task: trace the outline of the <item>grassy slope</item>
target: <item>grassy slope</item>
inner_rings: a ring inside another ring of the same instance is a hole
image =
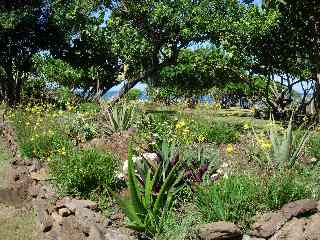
[[[13,207],[3,205],[0,201],[0,240],[32,240],[36,239],[35,234],[35,218],[33,213],[26,213]],[[6,181],[5,183],[6,176],[6,172],[9,165],[9,161],[10,157],[9,154],[5,151],[4,144],[0,138],[0,189],[6,188]]]

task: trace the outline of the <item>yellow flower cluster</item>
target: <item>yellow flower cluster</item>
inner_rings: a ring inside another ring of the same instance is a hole
[[[219,103],[214,103],[213,106],[213,110],[220,110],[221,108],[221,104]]]
[[[271,150],[272,148],[272,144],[270,140],[263,137],[258,137],[257,140],[258,145],[260,146],[262,150],[267,151]]]
[[[178,130],[182,129],[186,127],[186,124],[184,120],[180,120],[182,121],[178,121],[176,124],[176,129]]]
[[[63,147],[59,149],[58,148],[57,152],[59,155],[64,156],[66,155],[66,151],[65,147]]]
[[[226,152],[229,154],[233,153],[234,152],[234,148],[232,144],[228,144],[226,148]]]

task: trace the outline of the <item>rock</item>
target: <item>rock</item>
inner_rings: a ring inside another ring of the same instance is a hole
[[[257,222],[253,224],[251,234],[249,235],[261,238],[268,238],[275,234],[286,222],[286,217],[281,213],[283,212],[271,212],[269,213],[263,214],[258,220]]]
[[[88,240],[105,240],[105,237],[102,231],[98,226],[94,224],[90,228]]]
[[[76,210],[76,209],[85,208],[92,209],[96,209],[97,207],[97,203],[94,202],[89,200],[83,200],[73,199],[70,201],[65,203],[64,206],[71,210],[73,212],[77,211]]]
[[[252,237],[248,235],[244,235],[242,240],[265,240],[265,238],[260,238]]]
[[[105,240],[132,240],[134,239],[130,236],[124,233],[120,232],[117,230],[108,229],[105,235]]]
[[[72,212],[67,208],[60,208],[58,211],[59,215],[63,217],[66,217],[72,214]]]
[[[293,218],[290,222],[286,223],[283,228],[272,237],[271,236],[270,240],[306,240],[306,239],[304,235],[304,230],[306,223],[307,225],[307,220],[303,219],[301,219]]]
[[[56,224],[61,225],[63,221],[63,217],[56,212],[53,212],[51,215],[51,217],[55,223],[58,223]]]
[[[238,240],[242,239],[243,234],[242,233],[238,226],[232,223],[220,221],[221,222],[216,222],[207,224],[203,224],[199,226],[199,235],[200,239],[205,240],[212,240],[227,239]]]
[[[50,180],[48,172],[48,170],[44,168],[41,168],[39,171],[35,172],[33,172],[30,174],[32,179],[38,181],[45,181]]]
[[[35,198],[39,195],[40,191],[40,186],[36,184],[32,184],[29,188],[28,190],[31,197],[34,198]]]
[[[315,214],[310,218],[310,222],[306,225],[305,230],[305,236],[307,240],[320,240],[320,216],[319,214]]]
[[[37,210],[36,208],[37,220],[37,224],[41,232],[47,232],[51,230],[53,223],[53,222],[51,218],[46,210],[47,209],[43,209],[39,208]]]
[[[41,169],[41,165],[39,161],[37,160],[33,160],[32,164],[29,168],[30,173],[32,172],[36,172],[40,170]]]
[[[306,199],[302,200],[300,200],[293,202],[287,204],[282,207],[281,210],[288,221],[294,217],[298,217],[305,214],[313,213],[317,212],[317,205],[318,205],[317,201]]]
[[[159,161],[159,157],[158,154],[154,153],[145,153],[141,156],[147,160],[153,162],[157,162]]]

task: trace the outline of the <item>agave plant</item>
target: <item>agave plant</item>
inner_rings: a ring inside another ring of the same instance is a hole
[[[128,170],[128,179],[129,199],[117,198],[119,203],[129,220],[128,226],[136,230],[143,232],[149,236],[153,236],[158,232],[162,231],[164,222],[171,210],[176,195],[182,187],[183,172],[181,171],[182,165],[182,161],[177,153],[170,158],[166,155],[160,156],[157,161],[144,160],[144,166],[137,171],[134,166],[132,158],[132,151],[129,151]],[[165,153],[168,154],[168,148]]]
[[[281,133],[275,126],[276,126],[274,119],[271,119],[271,125],[269,133],[269,137],[271,144],[271,154],[267,153],[265,154],[270,162],[271,162],[277,166],[281,166],[293,167],[297,161],[301,156],[304,148],[310,138],[312,134],[311,127],[303,132],[302,136],[294,133],[293,130],[293,116],[292,116],[285,131]]]
[[[104,115],[104,120],[103,118],[104,124],[104,131],[109,135],[114,134],[112,133],[128,130],[131,126],[133,122],[134,112],[135,112],[134,107],[130,106],[126,104],[122,103],[122,104],[115,105],[111,108],[105,110]]]

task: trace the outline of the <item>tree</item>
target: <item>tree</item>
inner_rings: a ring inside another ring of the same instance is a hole
[[[6,100],[10,105],[14,105],[19,102],[21,89],[24,82],[30,73],[34,73],[32,61],[32,57],[37,53],[48,51],[53,58],[71,62],[73,67],[85,68],[80,71],[84,87],[93,86],[98,90],[103,89],[110,85],[109,78],[114,85],[115,80],[114,73],[117,72],[117,58],[110,54],[110,55],[104,51],[111,44],[106,44],[104,33],[99,31],[97,35],[99,20],[101,24],[101,18],[98,19],[92,15],[99,7],[108,5],[109,1],[101,1],[93,0],[89,1],[81,0],[74,0],[66,2],[62,0],[44,0],[24,1],[1,1],[0,8],[0,87],[0,99]],[[49,61],[48,64],[62,64],[62,62]],[[81,36],[82,41],[76,36]],[[97,79],[96,76],[102,76]],[[103,6],[101,2],[105,2]],[[101,49],[105,52],[101,53]],[[106,64],[106,57],[108,61]]]
[[[262,53],[264,57],[263,62],[268,68],[267,74],[272,75],[278,74],[284,76],[288,79],[293,78],[294,81],[286,80],[288,89],[291,90],[294,84],[306,83],[313,88],[310,92],[310,88],[304,89],[304,94],[301,109],[304,109],[303,105],[308,104],[304,102],[306,95],[313,92],[318,114],[320,113],[320,36],[319,32],[320,28],[320,6],[318,0],[297,1],[299,0],[282,0],[277,1],[265,0],[263,5],[266,11],[278,11],[279,15],[278,24],[264,41],[263,45],[265,50]]]
[[[114,7],[108,23],[112,30],[113,48],[123,63],[128,66],[128,70],[126,74],[127,81],[119,95],[119,97],[140,81],[146,81],[151,84],[159,82],[161,78],[161,72],[166,68],[171,67],[176,65],[181,54],[192,45],[206,42],[210,39],[214,45],[219,45],[221,41],[221,35],[227,30],[230,23],[235,22],[242,18],[241,11],[243,10],[242,5],[236,1],[230,0],[226,1],[222,0],[205,0],[195,1],[183,0],[171,1],[167,0],[161,1],[148,0],[138,1],[131,1],[121,0]]]

